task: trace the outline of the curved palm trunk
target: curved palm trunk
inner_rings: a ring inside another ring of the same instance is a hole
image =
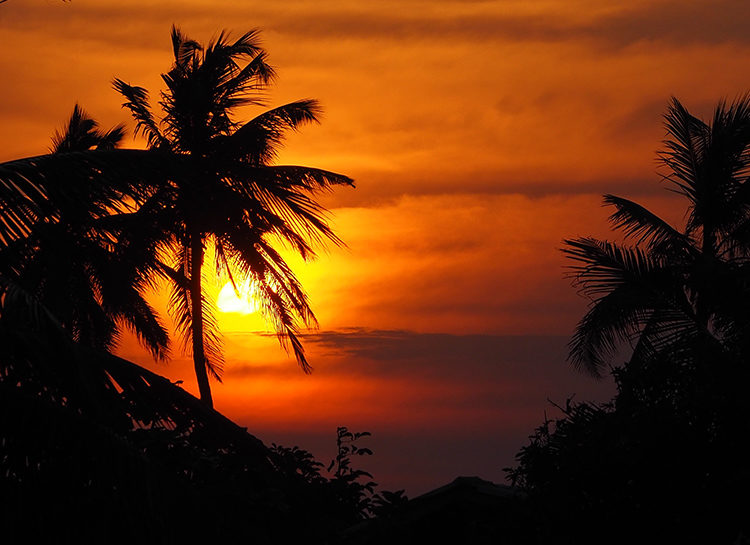
[[[204,251],[203,240],[200,232],[194,232],[191,236],[191,270],[190,287],[192,330],[192,347],[194,366],[199,390],[200,400],[213,409],[213,404],[207,370],[204,345],[202,291],[202,270]]]

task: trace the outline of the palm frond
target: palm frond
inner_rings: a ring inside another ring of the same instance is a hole
[[[124,124],[120,124],[107,131],[99,133],[99,140],[96,146],[96,150],[112,150],[118,147],[124,138],[126,129]]]
[[[105,215],[126,197],[136,200],[142,199],[153,186],[163,184],[169,173],[180,167],[176,158],[141,150],[114,149],[52,154],[21,159],[0,164],[0,246],[6,246],[12,241],[28,235],[32,227],[43,221],[57,221],[61,209],[70,210],[83,207],[89,210],[99,209],[97,214]]]
[[[263,52],[260,39],[260,30],[256,28],[257,29],[252,29],[244,33],[231,44],[230,49],[233,55],[252,56],[259,54]],[[225,34],[227,40],[229,34]],[[217,43],[221,41],[217,39]]]
[[[73,111],[63,131],[56,131],[52,139],[52,153],[62,153],[74,151],[85,151],[90,149],[111,150],[116,148],[121,142],[124,137],[125,126],[121,124],[107,131],[99,131],[99,124],[84,111],[79,105],[75,103]]]
[[[306,374],[310,374],[313,369],[308,360],[303,346],[299,338],[299,327],[295,321],[295,317],[282,297],[273,289],[272,284],[264,283],[259,283],[261,296],[262,311],[265,317],[273,323],[280,345],[287,351],[291,348],[300,369]]]
[[[170,291],[167,304],[169,313],[175,318],[175,326],[182,342],[182,350],[186,352],[190,344],[190,337],[192,330],[192,307],[190,297],[190,281],[189,276],[190,248],[188,244],[179,243],[171,248],[174,254],[174,266],[169,266],[164,263],[160,267],[163,274],[170,279],[169,287]]]
[[[8,246],[11,242],[27,236],[33,226],[46,216],[52,214],[49,204],[49,197],[47,189],[47,172],[41,172],[37,167],[37,162],[42,160],[38,159],[26,160],[0,164],[0,246]]]
[[[203,321],[202,325],[203,333],[203,345],[206,367],[210,375],[214,377],[217,381],[222,382],[222,378],[225,362],[222,347],[222,340],[218,323],[216,319],[216,310],[213,301],[202,294],[202,313]]]
[[[261,50],[255,54],[254,58],[250,61],[233,76],[231,86],[245,93],[251,90],[258,90],[263,88],[276,78],[276,73],[272,66],[267,63],[267,53]]]
[[[117,91],[127,100],[121,105],[130,111],[136,122],[135,136],[141,134],[146,137],[149,147],[153,149],[170,149],[169,141],[163,136],[154,118],[149,105],[148,93],[146,89],[136,86],[132,86],[117,78],[113,79],[113,87]]]
[[[569,345],[570,351],[569,359],[576,366],[597,376],[623,342],[641,342],[641,351],[651,347],[661,349],[669,345],[687,331],[696,328],[695,316],[692,305],[683,289],[679,268],[674,268],[637,248],[629,248],[591,238],[566,240],[563,251],[569,258],[582,264],[570,267],[572,279],[581,292],[591,300],[591,306],[579,324]]]
[[[582,264],[568,267],[571,271],[569,275],[584,294],[596,298],[611,291],[620,286],[642,282],[646,279],[652,277],[655,272],[663,270],[660,263],[638,248],[632,248],[622,247],[610,242],[586,237],[572,240],[563,240],[566,247],[561,250],[571,259]]]
[[[338,186],[344,185],[354,187],[354,181],[349,177],[344,175],[321,169],[309,167],[290,165],[276,165],[272,166],[266,166],[256,171],[260,174],[259,179],[273,187],[284,187],[307,191],[314,194],[324,191],[329,191]],[[263,173],[269,173],[266,177],[262,176]]]
[[[259,79],[259,83],[265,84],[274,76],[271,68],[264,63],[266,54],[260,44],[259,30],[253,29],[241,35],[234,43],[229,43],[229,33],[223,30],[217,39],[210,42],[206,49],[200,68],[212,74],[218,84],[216,90],[220,93],[244,92],[247,88],[246,86],[251,79]],[[249,65],[256,59],[260,61],[250,68],[244,73],[239,67],[239,62],[250,59]],[[269,78],[264,80],[266,73]]]
[[[300,100],[267,111],[242,126],[229,136],[217,140],[216,147],[218,154],[236,158],[246,158],[254,166],[266,165],[276,158],[279,147],[283,141],[286,131],[291,130],[296,131],[302,123],[318,122],[321,111],[318,101],[312,100]]]
[[[223,240],[221,236],[214,236],[215,269],[217,276],[220,280],[226,277],[233,287],[235,293],[238,293],[238,284],[233,274],[230,253],[225,248]]]
[[[632,201],[606,193],[603,198],[604,205],[614,206],[617,210],[609,217],[615,229],[621,229],[627,237],[634,238],[636,245],[645,244],[652,248],[661,247],[686,248],[690,246],[690,241],[685,236],[663,220],[644,207]]]
[[[184,68],[191,61],[193,56],[199,51],[202,51],[202,46],[197,42],[186,37],[179,28],[178,29],[174,24],[171,29],[171,39],[176,67]]]
[[[231,249],[231,257],[234,269],[240,272],[243,278],[251,278],[259,293],[259,301],[264,317],[272,323],[282,347],[292,349],[299,365],[306,373],[311,371],[298,335],[301,326],[317,327],[317,322],[306,295],[297,278],[279,253],[250,227],[240,226],[227,239],[225,247]]]
[[[569,351],[568,359],[577,368],[597,377],[602,376],[602,371],[623,342],[627,342],[637,337],[644,325],[650,319],[652,298],[645,294],[630,289],[626,286],[619,286],[598,299],[579,322],[568,345]]]
[[[699,177],[700,163],[700,158],[707,145],[708,133],[708,126],[702,121],[691,114],[677,99],[673,97],[665,118],[665,127],[670,138],[664,141],[665,151],[659,154],[660,161],[671,170],[671,174],[664,176],[666,180],[676,185],[679,191],[689,198],[693,205],[698,202],[698,190],[696,184]]]
[[[169,333],[159,318],[155,309],[141,297],[133,297],[120,313],[122,322],[136,335],[140,343],[147,348],[155,360],[164,361],[169,360]]]
[[[294,166],[253,167],[248,165],[234,164],[228,170],[228,183],[238,193],[258,202],[262,209],[281,219],[281,223],[276,222],[275,228],[279,229],[278,234],[304,254],[315,255],[297,241],[292,233],[306,237],[318,245],[326,240],[342,246],[342,241],[333,233],[325,218],[326,210],[305,193],[313,195],[321,191],[328,191],[337,185],[354,185],[350,177],[318,169]]]
[[[260,202],[264,212],[263,224],[268,233],[276,235],[282,240],[288,243],[305,259],[316,256],[312,244],[323,245],[326,239],[337,245],[343,245],[342,241],[335,235],[327,223],[324,215],[326,211],[316,203],[304,195],[288,193],[287,199],[275,192],[267,191],[263,188],[254,193]]]
[[[631,361],[647,361],[656,359],[664,354],[669,353],[676,358],[680,355],[689,353],[689,340],[700,335],[700,330],[693,314],[677,308],[664,305],[654,309],[639,335],[632,354]]]

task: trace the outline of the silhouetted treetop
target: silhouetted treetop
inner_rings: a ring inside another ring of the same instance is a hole
[[[209,375],[220,381],[223,359],[211,302],[203,294],[204,255],[210,245],[216,252],[216,274],[236,286],[248,278],[254,283],[264,316],[273,323],[282,345],[291,347],[301,368],[308,373],[311,369],[299,337],[300,328],[316,326],[315,317],[299,281],[270,240],[276,237],[291,245],[304,259],[315,257],[314,246],[325,242],[342,243],[326,222],[325,211],[313,198],[319,191],[327,191],[338,185],[352,185],[351,178],[324,170],[298,166],[270,166],[287,131],[318,120],[318,102],[304,99],[268,110],[243,124],[235,119],[236,108],[263,104],[262,92],[275,76],[258,39],[258,30],[250,30],[233,41],[225,31],[204,47],[173,26],[171,36],[174,62],[170,70],[161,76],[167,88],[161,92],[161,117],[152,112],[146,90],[115,78],[114,88],[126,98],[124,105],[136,120],[136,134],[144,135],[152,149],[187,158],[192,168],[156,188],[152,199],[144,205],[144,216],[166,236],[161,248],[170,256],[161,270],[171,280],[170,308],[192,354],[202,400],[212,405]]]
[[[565,241],[564,253],[577,264],[571,267],[572,282],[592,301],[589,310],[579,323],[570,344],[570,360],[578,367],[598,376],[622,342],[632,344],[635,358],[647,357],[663,350],[679,351],[684,340],[700,338],[704,346],[743,342],[750,319],[746,310],[750,297],[745,288],[746,258],[750,252],[750,186],[746,183],[750,171],[750,95],[745,95],[731,103],[719,102],[709,123],[692,116],[677,99],[673,99],[664,118],[668,137],[658,159],[668,170],[664,177],[674,190],[686,198],[686,223],[682,230],[673,227],[643,206],[622,197],[605,194],[604,203],[615,209],[610,219],[614,228],[623,232],[630,246],[586,237]]]

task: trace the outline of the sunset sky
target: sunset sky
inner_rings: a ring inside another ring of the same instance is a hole
[[[314,166],[350,175],[358,185],[324,197],[333,227],[348,246],[323,250],[312,264],[289,257],[308,292],[321,327],[304,338],[315,372],[305,376],[254,314],[222,313],[227,366],[223,384],[213,383],[215,407],[265,442],[305,447],[325,462],[334,455],[336,425],[374,434],[365,442],[375,453],[360,462],[386,490],[404,488],[411,497],[462,475],[475,475],[498,482],[533,429],[567,397],[605,401],[614,391],[610,379],[598,382],[575,371],[565,361],[565,344],[587,305],[565,277],[562,239],[587,235],[608,237],[607,210],[599,206],[602,193],[613,193],[642,202],[671,221],[680,222],[683,210],[661,182],[656,154],[665,135],[661,118],[672,95],[704,119],[721,97],[731,99],[750,90],[750,4],[745,0],[690,1],[640,0],[619,3],[596,0],[495,1],[199,1],[8,0],[0,5],[0,162],[48,152],[52,132],[62,126],[77,101],[106,128],[122,122],[134,128],[110,82],[114,77],[148,88],[155,104],[162,74],[171,64],[170,26],[174,24],[203,44],[226,28],[237,35],[257,26],[279,79],[266,95],[268,108],[300,98],[317,98],[325,109],[321,125],[308,126],[288,139],[278,163]],[[196,391],[190,363],[176,344],[170,364],[157,365],[129,339],[118,352]],[[144,142],[128,138],[127,147],[144,147]],[[152,296],[163,310],[164,294]]]

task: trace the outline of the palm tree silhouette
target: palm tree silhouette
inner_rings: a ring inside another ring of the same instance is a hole
[[[187,167],[160,186],[139,213],[168,234],[161,247],[171,255],[172,263],[161,268],[171,280],[170,308],[192,352],[201,401],[213,406],[208,374],[220,380],[223,362],[211,304],[203,292],[203,265],[208,245],[215,247],[216,273],[227,277],[236,286],[235,274],[254,281],[266,317],[272,319],[282,345],[288,342],[304,372],[311,370],[298,335],[300,325],[315,325],[315,318],[296,276],[269,240],[274,237],[285,241],[305,258],[314,256],[313,245],[326,241],[341,244],[325,221],[323,208],[311,197],[318,192],[340,184],[351,185],[351,178],[323,170],[297,166],[270,166],[287,130],[295,130],[303,123],[317,121],[320,107],[314,100],[302,100],[269,110],[242,125],[232,118],[237,107],[260,104],[260,93],[275,77],[258,42],[258,31],[250,31],[232,42],[224,31],[205,48],[173,26],[171,34],[175,62],[170,71],[162,76],[167,88],[161,94],[162,117],[158,121],[150,109],[147,91],[116,78],[113,85],[127,100],[123,105],[130,110],[136,121],[136,134],[144,134],[150,147],[183,159]]]
[[[122,137],[122,127],[103,132],[77,104],[65,128],[53,137],[52,153],[0,164],[0,418],[2,504],[10,506],[3,520],[11,535],[32,532],[45,539],[51,527],[77,536],[84,512],[98,520],[89,530],[90,535],[104,536],[116,518],[141,521],[127,539],[144,541],[158,535],[171,542],[177,533],[168,522],[170,509],[183,514],[195,509],[196,516],[217,511],[191,531],[190,539],[202,534],[219,535],[225,528],[220,498],[242,491],[233,497],[244,513],[262,513],[257,520],[274,516],[273,502],[263,501],[266,495],[279,498],[285,488],[272,453],[256,438],[163,377],[100,349],[111,348],[122,325],[135,329],[157,358],[165,355],[167,335],[139,291],[156,276],[159,261],[149,237],[156,232],[135,210],[151,195],[166,170],[175,171],[169,156],[151,151],[115,149]],[[38,524],[37,512],[52,511],[52,524]],[[152,505],[180,505],[155,514]]]
[[[64,131],[56,131],[52,139],[51,153],[63,153],[95,149],[102,150],[111,150],[116,148],[120,145],[125,133],[125,126],[121,124],[107,131],[101,131],[97,122],[82,109],[79,104],[75,104]]]
[[[109,351],[117,344],[122,326],[131,329],[156,358],[166,359],[168,348],[168,334],[144,296],[155,266],[148,258],[147,241],[124,236],[129,231],[127,210],[123,212],[118,191],[100,192],[106,181],[92,180],[83,185],[75,176],[57,172],[54,184],[46,183],[47,199],[45,204],[55,218],[34,222],[27,235],[12,242],[0,251],[0,262],[5,278],[28,292],[50,311],[75,340],[85,345]],[[65,129],[53,136],[52,154],[64,162],[67,157],[93,150],[114,150],[123,138],[124,126],[118,126],[108,131],[99,130],[97,122],[91,118],[76,104]]]
[[[623,341],[635,345],[632,361],[669,350],[675,355],[694,353],[695,347],[738,347],[750,325],[748,314],[747,258],[750,253],[750,186],[746,183],[750,169],[750,95],[746,95],[729,104],[722,100],[716,107],[711,121],[707,123],[694,116],[674,97],[664,118],[668,136],[658,160],[669,170],[664,178],[676,192],[687,199],[686,225],[679,231],[641,205],[620,197],[605,194],[604,203],[616,209],[609,219],[634,244],[626,245],[589,238],[565,240],[563,252],[578,264],[572,267],[573,282],[591,301],[590,308],[579,323],[569,346],[571,363],[598,376]]]

